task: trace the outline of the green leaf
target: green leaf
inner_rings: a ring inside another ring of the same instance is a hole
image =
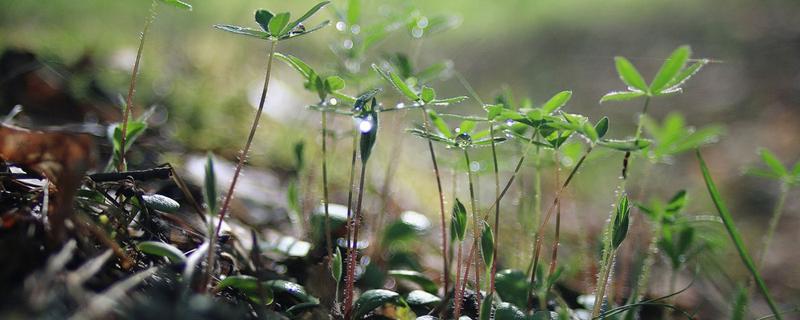
[[[438,285],[430,279],[424,274],[418,271],[410,270],[389,270],[387,275],[400,279],[406,280],[418,284],[421,288],[427,292],[435,294],[438,289]]]
[[[432,100],[429,104],[431,105],[438,106],[448,106],[454,104],[456,104],[468,99],[468,97],[464,96],[458,96],[456,97],[440,99],[436,99]]]
[[[353,309],[353,315],[352,319],[361,319],[368,314],[377,308],[389,303],[395,304],[399,302],[400,296],[398,293],[392,291],[381,289],[373,289],[365,292],[356,300]]]
[[[312,16],[318,11],[330,3],[330,1],[324,1],[317,4],[306,12],[304,15],[287,26],[288,31],[290,31]]]
[[[637,151],[643,149],[647,147],[651,144],[650,141],[642,139],[617,140],[615,139],[604,139],[596,142],[601,146],[617,150],[626,152],[631,151]]]
[[[390,71],[384,71],[380,69],[377,65],[373,64],[372,67],[375,71],[379,73],[383,79],[392,85],[402,94],[408,99],[412,101],[416,101],[420,100],[419,96],[411,90],[411,88],[396,74]]]
[[[309,34],[323,28],[324,27],[331,23],[330,22],[329,20],[326,20],[321,23],[313,27],[307,28],[303,29],[305,30],[300,31],[290,32],[294,30],[286,30],[287,33],[281,36],[279,39],[282,40],[294,38],[308,34]]]
[[[171,245],[166,243],[155,241],[145,241],[137,243],[137,249],[142,252],[148,254],[167,258],[173,263],[181,263],[186,261],[186,257],[182,251]]]
[[[481,234],[481,247],[483,259],[486,266],[491,266],[493,262],[494,252],[494,239],[493,232],[490,226],[486,221],[482,221],[483,223],[483,228]]]
[[[425,86],[423,86],[421,94],[421,97],[424,103],[429,103],[434,100],[436,96],[435,91],[435,90],[429,87]]]
[[[358,23],[359,18],[361,15],[361,7],[360,0],[349,0],[347,6],[346,21],[348,25],[354,25]]]
[[[492,292],[484,298],[482,302],[480,307],[479,320],[491,320],[491,317],[493,305],[493,297],[494,293]]]
[[[679,87],[700,70],[704,66],[709,63],[709,59],[701,59],[690,66],[684,69],[666,85],[667,91],[671,88]]]
[[[496,291],[501,299],[502,300],[512,303],[518,307],[523,308],[527,307],[527,296],[530,283],[525,273],[519,270],[505,269],[507,270],[498,271],[496,277]]]
[[[609,121],[607,117],[604,116],[601,120],[598,121],[594,128],[598,136],[598,138],[600,138],[604,137],[608,130]]]
[[[309,66],[304,62],[298,58],[294,56],[286,54],[286,55],[276,52],[275,55],[278,59],[284,62],[291,67],[300,73],[307,81],[311,80],[312,75],[316,75],[316,72]]]
[[[784,176],[788,175],[788,171],[786,168],[771,151],[765,148],[760,148],[759,153],[763,161],[772,171],[774,173],[779,176]]]
[[[274,297],[274,293],[271,287],[262,282],[262,286],[261,288],[264,292],[265,297],[261,297],[261,293],[259,291],[258,279],[252,276],[246,275],[236,275],[232,276],[228,276],[217,284],[217,289],[231,288],[236,289],[248,296],[252,301],[266,305],[272,304]],[[261,301],[265,299],[267,301]]]
[[[269,20],[268,27],[268,31],[272,37],[279,37],[288,31],[284,32],[284,30],[287,26],[289,22],[290,18],[290,13],[286,12],[277,14]]]
[[[594,126],[593,126],[588,122],[584,122],[582,126],[582,131],[586,136],[588,138],[593,142],[597,142],[599,139],[599,135]]]
[[[212,153],[208,153],[205,168],[204,193],[205,200],[208,207],[209,215],[214,216],[217,212],[217,197],[218,195],[216,187],[216,180],[213,157]]]
[[[495,320],[527,320],[527,318],[523,312],[518,308],[516,306],[506,302],[498,303],[495,314]]]
[[[630,207],[627,195],[623,193],[620,196],[617,204],[616,211],[613,221],[612,232],[612,245],[614,249],[618,248],[624,239],[626,238],[629,225],[629,219]]]
[[[129,121],[127,127],[125,149],[129,150],[132,145],[135,141],[147,128],[147,123],[140,121]],[[112,125],[109,129],[113,131],[113,135],[110,135],[114,150],[118,152],[120,150],[122,135],[122,125],[119,123]]]
[[[191,11],[193,7],[189,4],[183,1],[177,0],[160,0],[161,2],[172,6],[177,8],[186,10]]]
[[[685,190],[680,190],[670,199],[666,206],[665,210],[668,212],[674,212],[672,213],[680,212],[685,206],[687,202],[687,194]]]
[[[325,79],[325,83],[326,87],[329,92],[337,91],[341,90],[345,88],[345,80],[338,76],[330,76],[326,78]]]
[[[141,196],[147,206],[154,209],[164,212],[169,213],[175,213],[180,207],[178,202],[168,197],[162,195],[156,194],[149,194]]]
[[[343,265],[342,256],[340,249],[337,245],[336,250],[333,256],[331,262],[331,272],[334,279],[338,284],[341,280],[342,272]]]
[[[452,213],[452,220],[453,228],[456,232],[457,239],[460,241],[463,241],[466,233],[467,225],[467,213],[465,208],[463,204],[456,198],[453,208]]]
[[[743,242],[740,234],[734,223],[732,216],[728,210],[711,176],[708,168],[701,154],[699,149],[696,149],[696,153],[703,176],[706,185],[712,200],[737,250],[743,263],[750,272],[754,279],[758,287],[766,299],[771,310],[777,319],[782,319],[781,312],[775,303],[765,283],[759,273]]]
[[[563,91],[558,93],[549,99],[541,108],[544,114],[550,114],[555,111],[562,107],[571,99],[572,93],[571,91]]]
[[[630,91],[625,91],[621,92],[610,92],[606,94],[600,99],[599,104],[607,101],[626,101],[635,99],[646,95],[646,92]]]
[[[475,127],[475,122],[471,120],[465,120],[460,123],[458,132],[460,133],[464,133],[469,134],[472,132]]]
[[[648,88],[646,82],[636,68],[630,62],[630,61],[623,57],[615,57],[615,61],[616,69],[621,80],[628,86],[640,91],[647,92]]]
[[[268,32],[269,32],[269,24],[270,20],[274,17],[274,14],[268,10],[262,9],[260,9],[255,12],[255,19],[258,24],[259,24],[263,31]]]
[[[428,114],[433,124],[439,132],[444,136],[448,138],[452,138],[452,133],[449,127],[445,121],[433,110],[428,110]]]
[[[651,94],[658,94],[662,92],[673,79],[675,79],[678,74],[684,67],[691,53],[689,46],[681,46],[672,53],[668,59],[664,62],[651,83],[649,88]]]
[[[417,306],[434,308],[441,303],[441,298],[435,295],[425,291],[421,290],[414,290],[407,294],[406,301],[410,306]]]
[[[244,27],[234,25],[222,24],[215,24],[214,27],[221,30],[237,34],[249,36],[261,39],[269,39],[270,35],[266,32]]]
[[[270,280],[265,282],[266,286],[270,289],[276,294],[286,294],[290,296],[296,300],[301,303],[317,303],[319,302],[317,298],[312,296],[307,293],[304,287],[296,283],[283,280]]]

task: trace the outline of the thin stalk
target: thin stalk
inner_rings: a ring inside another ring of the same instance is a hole
[[[495,207],[495,215],[494,236],[493,253],[490,277],[490,294],[494,292],[495,288],[495,282],[497,266],[497,255],[500,239],[499,230],[500,202]],[[500,192],[499,171],[494,136],[494,124],[490,122],[490,128],[491,146],[495,180],[495,187],[496,191],[495,194],[496,198],[499,198]]]
[[[528,293],[528,300],[531,301],[533,297],[533,284],[535,281],[535,271],[537,267],[544,235],[544,229],[548,222],[562,194],[586,159],[593,149],[591,145],[584,153],[556,193],[552,204],[548,208],[546,212],[544,221],[539,226],[536,233],[536,240],[534,248],[534,252],[531,265],[531,286]]]
[[[635,134],[635,140],[639,140],[641,136],[643,126],[643,122],[642,120],[646,114],[647,112],[650,101],[650,97],[646,97],[645,100],[642,110],[642,111],[639,115],[637,123],[637,128]]]
[[[360,226],[362,202],[364,190],[364,186],[367,163],[365,162],[361,164],[361,169],[357,202],[355,214],[352,220],[353,230],[352,247],[349,248],[348,257],[348,275],[345,289],[347,293],[345,304],[345,312],[346,318],[349,318],[353,295],[354,286],[355,268],[357,252],[359,225]]]
[[[756,266],[760,268],[763,267],[763,263],[768,250],[780,219],[787,196],[789,188],[786,184],[781,184],[781,191],[776,205],[773,211],[768,225],[768,229],[762,240],[762,245],[757,262]]]
[[[322,127],[321,131],[322,137],[322,169],[323,191],[323,203],[325,218],[324,227],[326,248],[329,259],[333,256],[329,212],[329,194],[327,176],[327,112],[323,110],[322,113]],[[337,290],[336,294],[338,295],[338,280],[337,283]],[[338,302],[338,299],[334,300]]]
[[[464,155],[467,169],[471,204],[473,220],[473,246],[478,247],[480,236],[478,228],[479,223],[477,203],[475,195],[472,171],[469,164],[471,163],[467,149],[464,149]],[[479,299],[480,297],[480,254],[476,254],[474,258],[475,270],[475,277],[476,293]]]
[[[454,318],[457,319],[460,317],[462,297],[463,291],[460,286],[460,277],[459,275],[461,270],[462,252],[462,243],[458,240],[457,256],[457,260],[456,281],[454,289]]]
[[[603,302],[607,285],[610,277],[611,271],[613,268],[614,258],[616,254],[617,248],[611,248],[611,244],[609,239],[607,246],[607,251],[603,260],[603,264],[601,268],[601,275],[598,279],[598,285],[596,291],[594,303],[593,307],[592,318],[596,317],[600,314],[600,310]],[[610,233],[610,226],[607,232]]]
[[[444,296],[446,296],[449,288],[449,279],[450,273],[448,259],[448,250],[447,239],[448,235],[446,229],[444,195],[442,186],[440,173],[434,148],[431,140],[427,140],[429,152],[430,154],[436,180],[439,198],[440,212],[440,218],[442,241],[444,278],[443,276],[444,290]],[[423,115],[423,128],[428,134],[430,126],[430,119],[424,104],[420,108]]]
[[[133,99],[135,92],[137,77],[146,36],[152,23],[154,22],[157,16],[157,10],[158,4],[157,0],[151,0],[150,14],[146,20],[141,35],[136,57],[132,71],[131,79],[125,105],[123,112],[123,118],[121,134],[120,157],[117,169],[120,172],[124,171],[126,167],[125,158],[126,149],[125,148],[127,137],[127,131],[129,118],[132,113],[132,109]]]
[[[552,247],[552,252],[548,275],[547,279],[550,279],[556,271],[558,254],[558,250],[560,238],[561,207],[561,201],[559,200],[556,205],[556,224],[553,244]],[[560,185],[560,170],[561,172],[560,163],[558,157],[558,149],[555,149],[554,158],[555,156],[556,174],[556,186]],[[547,290],[548,292],[550,288],[548,286]],[[540,299],[541,302],[545,299]]]
[[[353,194],[356,159],[359,133],[357,129],[353,129],[355,130],[353,139],[350,175],[348,186],[347,217],[346,225],[347,239],[346,243],[347,247],[345,282],[346,284],[344,293],[345,295],[344,313],[345,315],[349,314],[350,306],[353,298],[352,295],[352,290],[349,290],[350,277],[352,268],[354,275],[355,266],[349,262],[350,255],[353,242],[357,242],[352,237],[353,226],[352,203],[352,198]]]
[[[235,168],[234,175],[222,206],[219,212],[218,222],[215,230],[210,239],[208,259],[207,274],[206,280],[210,280],[211,273],[213,269],[215,256],[214,246],[221,230],[222,224],[229,207],[231,199],[234,195],[235,187],[245,162],[257,129],[262,113],[269,86],[273,59],[277,43],[277,41],[271,41],[264,84],[258,108],[245,145],[241,151],[239,160]]]
[[[768,304],[776,319],[781,320],[782,318],[781,313],[771,295],[765,283],[760,275],[756,266],[745,247],[740,234],[733,221],[732,215],[723,201],[711,176],[708,168],[701,154],[699,149],[696,149],[696,155],[700,164],[700,168],[706,185],[712,200],[731,238],[733,243],[737,250],[743,263],[750,273]]]

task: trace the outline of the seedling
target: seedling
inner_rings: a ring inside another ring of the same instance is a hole
[[[303,23],[330,2],[325,1],[318,3],[297,20],[290,21],[290,13],[286,12],[275,14],[267,10],[262,9],[255,11],[255,20],[262,30],[225,24],[220,24],[213,26],[221,30],[269,41],[268,58],[264,84],[255,117],[245,144],[240,153],[239,157],[230,186],[219,211],[219,220],[216,228],[211,236],[211,243],[209,251],[213,253],[215,241],[222,227],[222,223],[228,210],[241,171],[247,158],[250,147],[255,135],[263,109],[269,86],[273,60],[278,42],[308,34],[321,28],[328,24],[328,20],[307,30]],[[213,265],[213,257],[209,262],[209,271]]]
[[[150,14],[145,21],[143,30],[141,34],[137,53],[131,74],[131,79],[126,99],[123,105],[123,117],[120,135],[119,136],[119,148],[114,150],[115,158],[119,158],[116,164],[116,169],[120,172],[126,170],[127,166],[125,160],[126,149],[133,143],[128,141],[128,136],[133,134],[133,130],[129,130],[128,126],[129,118],[132,114],[133,100],[136,88],[136,83],[142,54],[146,37],[151,25],[155,20],[157,16],[158,3],[163,3],[178,8],[191,11],[193,7],[186,2],[179,0],[151,0]],[[134,137],[129,140],[134,140]]]

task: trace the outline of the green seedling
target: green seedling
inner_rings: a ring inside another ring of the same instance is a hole
[[[131,74],[131,79],[128,91],[123,107],[123,117],[119,139],[119,148],[114,150],[114,156],[117,171],[121,172],[127,169],[125,158],[126,151],[130,146],[135,137],[128,138],[135,130],[129,130],[129,118],[132,114],[133,102],[141,58],[143,51],[145,40],[151,25],[156,20],[158,4],[161,3],[185,10],[192,11],[192,6],[185,2],[180,0],[151,0],[150,15],[146,18],[143,30],[141,33],[137,53]],[[127,142],[130,138],[131,142]]]
[[[220,24],[213,26],[221,30],[269,41],[269,47],[264,84],[255,117],[245,144],[240,153],[239,157],[230,186],[220,209],[217,227],[211,237],[211,243],[209,252],[214,252],[214,239],[218,236],[235,190],[236,185],[242,169],[246,160],[262,114],[269,86],[273,60],[278,42],[308,34],[321,28],[328,24],[328,20],[307,30],[303,23],[330,2],[325,1],[317,4],[296,20],[290,22],[290,13],[286,12],[274,14],[268,10],[260,9],[255,12],[255,20],[262,30],[225,24]],[[213,262],[208,264],[213,267]]]

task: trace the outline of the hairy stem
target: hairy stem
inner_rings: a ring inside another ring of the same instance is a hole
[[[480,236],[479,229],[479,223],[477,203],[475,195],[472,171],[470,167],[471,162],[469,156],[469,152],[464,148],[464,154],[468,176],[471,205],[471,209],[473,218],[473,246],[477,248],[479,243]],[[480,254],[476,254],[474,258],[475,272],[475,279],[476,293],[480,301],[480,286],[481,288],[480,279]]]
[[[355,268],[357,252],[359,227],[360,226],[362,202],[364,190],[364,186],[367,163],[365,162],[361,164],[361,169],[358,194],[355,214],[351,220],[353,227],[352,247],[349,248],[348,253],[348,276],[346,277],[347,281],[346,285],[347,297],[349,297],[345,302],[345,312],[346,318],[349,318],[352,306],[351,307],[352,302],[355,278]]]
[[[439,198],[440,212],[440,222],[441,226],[443,266],[444,272],[443,280],[444,288],[443,287],[444,297],[447,294],[449,286],[449,279],[450,275],[448,259],[448,248],[447,239],[448,235],[446,231],[445,212],[444,195],[442,187],[441,178],[436,156],[431,139],[427,140],[429,152],[430,154],[436,180]],[[423,115],[423,123],[424,131],[428,134],[430,126],[430,119],[424,104],[420,109]]]
[[[788,185],[782,184],[781,187],[781,191],[779,197],[768,224],[768,229],[766,233],[762,239],[762,244],[761,248],[757,262],[757,266],[760,268],[763,267],[763,263],[768,250],[780,219],[787,196],[789,189]]]
[[[130,83],[123,112],[123,120],[122,124],[119,160],[117,169],[120,173],[126,169],[126,163],[125,161],[127,133],[129,118],[132,113],[133,102],[140,63],[146,36],[152,23],[154,22],[157,16],[158,1],[154,0],[151,3],[150,14],[146,20],[141,35],[136,57],[132,71]]]
[[[210,280],[211,269],[213,271],[215,253],[214,246],[221,230],[223,221],[228,210],[231,200],[234,195],[235,188],[242,169],[244,165],[257,129],[259,124],[269,87],[273,59],[277,43],[277,41],[272,41],[270,45],[264,84],[257,111],[249,134],[245,145],[241,152],[230,186],[226,195],[219,213],[217,226],[211,236],[208,253],[207,280]]]
[[[612,249],[609,242],[607,249],[608,252],[605,255],[601,269],[601,275],[598,279],[598,285],[597,285],[592,315],[592,319],[596,318],[599,315],[604,298],[606,289],[610,276],[611,270],[613,269],[614,257],[616,253],[616,249]]]
[[[552,252],[548,275],[546,279],[550,279],[556,271],[558,254],[558,250],[560,238],[561,210],[561,201],[559,200],[556,205],[556,224],[554,238],[552,248]],[[556,169],[555,167],[556,177],[556,186],[560,185],[560,162],[558,158],[558,149],[556,149],[554,154]],[[544,299],[540,299],[540,301],[544,301]],[[550,287],[546,290],[549,291]],[[552,283],[548,284],[552,286]]]
[[[349,263],[350,253],[350,249],[355,241],[352,237],[353,225],[352,204],[356,159],[359,133],[356,128],[353,137],[350,176],[348,186],[347,216],[346,227],[347,239],[346,243],[347,247],[347,253],[346,260],[349,262],[346,264],[345,287],[345,298],[344,313],[345,315],[349,314],[353,297],[352,296],[352,291],[349,286],[351,270],[352,269],[354,275],[355,266]]]
[[[460,282],[460,276],[462,256],[462,243],[459,241],[457,244],[458,248],[457,249],[457,260],[456,281],[454,289],[454,318],[457,319],[460,317],[462,297],[463,293],[463,289],[461,289]]]
[[[490,294],[494,292],[495,288],[495,282],[497,266],[497,255],[500,239],[499,231],[500,205],[499,200],[495,208],[495,215],[494,236],[493,253],[491,270],[490,275]],[[490,128],[491,146],[495,180],[495,189],[496,187],[495,197],[499,199],[500,193],[499,171],[495,143],[494,124],[490,122]]]
[[[323,110],[322,113],[322,127],[321,131],[322,137],[322,164],[323,204],[325,217],[324,226],[326,249],[328,258],[331,258],[333,253],[332,248],[332,242],[330,226],[329,209],[329,194],[327,176],[327,112]],[[338,288],[337,293],[338,295]]]

